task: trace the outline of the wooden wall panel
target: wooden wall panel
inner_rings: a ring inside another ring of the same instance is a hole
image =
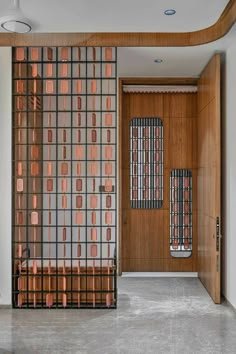
[[[120,121],[121,138],[120,143],[121,147],[120,156],[121,183],[122,189],[120,189],[121,217],[120,230],[121,234],[120,241],[120,272],[125,271],[197,271],[197,216],[196,212],[197,204],[197,191],[196,148],[197,93],[185,93],[177,94],[173,93],[163,94],[123,93],[120,85],[121,103],[122,107]],[[130,120],[135,117],[158,117],[163,120],[164,136],[164,200],[162,209],[130,209],[129,184],[130,167],[129,146],[129,126]],[[193,192],[193,217],[194,221],[193,236],[193,255],[188,259],[179,259],[171,257],[169,248],[170,196],[169,186],[170,182],[170,171],[175,168],[188,168],[192,170],[194,187]]]
[[[198,198],[198,251],[198,265],[199,277],[213,299],[216,303],[220,303],[220,244],[218,252],[216,248],[216,218],[221,216],[220,195],[220,186],[221,182],[220,178],[221,172],[220,149],[221,149],[220,142],[220,55],[216,54],[203,71],[199,81],[198,108]]]

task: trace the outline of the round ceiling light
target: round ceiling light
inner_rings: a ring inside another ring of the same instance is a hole
[[[173,15],[177,12],[173,9],[168,9],[164,11],[164,14],[170,16],[168,15]]]
[[[0,21],[1,27],[5,30],[9,32],[18,33],[26,33],[30,32],[32,28],[31,25],[28,20],[23,14],[20,8],[19,4],[19,0],[14,0],[14,4],[13,6],[4,17],[0,18]]]
[[[155,59],[154,62],[157,63],[162,63],[164,61],[162,59],[158,58],[159,59]]]

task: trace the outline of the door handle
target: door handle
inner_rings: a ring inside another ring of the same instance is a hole
[[[219,252],[220,246],[220,223],[218,215],[216,218],[216,252]]]

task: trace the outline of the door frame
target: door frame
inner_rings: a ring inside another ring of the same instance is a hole
[[[199,79],[195,77],[181,78],[171,78],[145,77],[121,77],[118,80],[119,89],[118,87],[118,102],[119,106],[118,111],[119,116],[118,119],[118,143],[119,145],[117,150],[118,154],[118,195],[119,193],[118,200],[118,253],[117,257],[118,275],[122,275],[122,229],[123,219],[122,196],[123,189],[122,186],[122,141],[123,103],[123,85],[197,85]]]

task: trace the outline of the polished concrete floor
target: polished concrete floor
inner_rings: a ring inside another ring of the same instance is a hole
[[[195,278],[121,278],[118,283],[119,287],[119,301],[118,310],[22,310],[0,309],[0,348],[0,353],[31,354],[65,354],[146,354],[151,353],[160,354],[165,353],[172,354],[208,353],[215,354],[236,353],[236,313],[231,306],[225,303],[215,306],[199,281]]]

